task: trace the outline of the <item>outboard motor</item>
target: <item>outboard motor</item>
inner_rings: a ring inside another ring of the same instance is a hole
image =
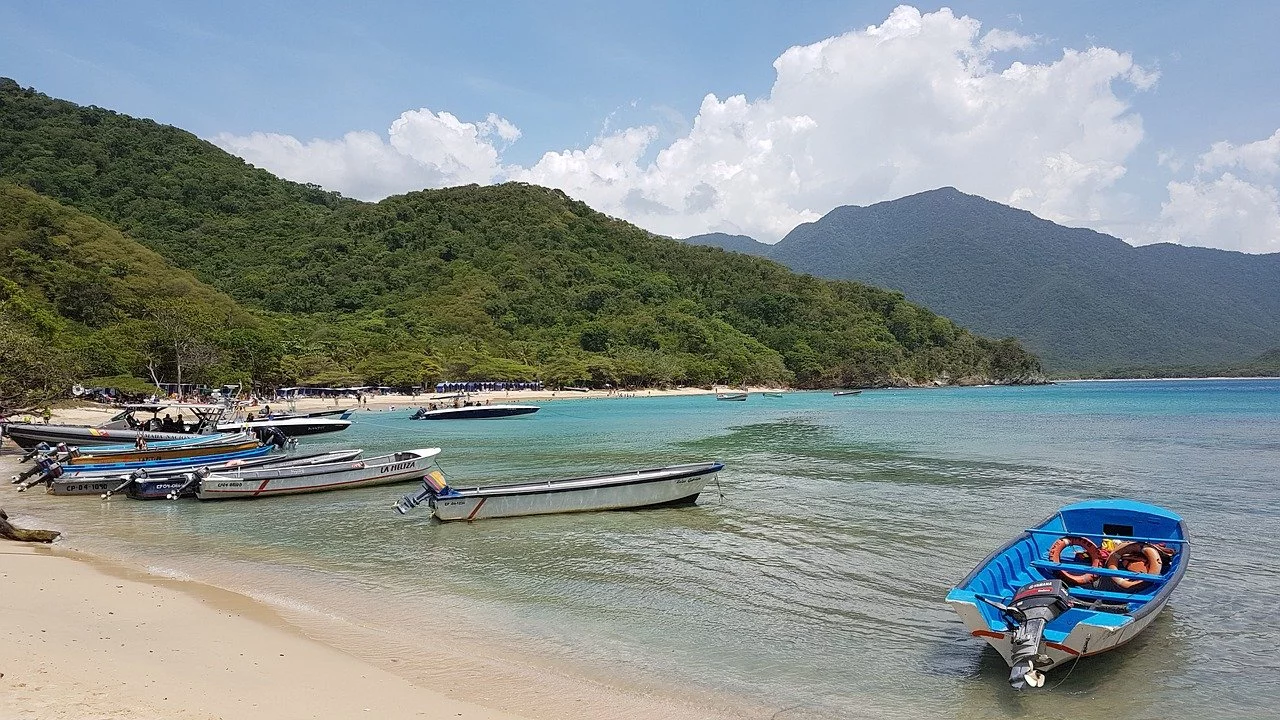
[[[1061,580],[1053,579],[1026,584],[1018,590],[1009,606],[1004,611],[1015,627],[1009,682],[1014,689],[1021,690],[1028,686],[1041,687],[1045,683],[1044,675],[1037,668],[1044,629],[1052,621],[1071,607],[1071,600]]]
[[[256,433],[262,443],[273,445],[282,450],[286,448],[290,443],[290,439],[280,430],[276,427],[257,428]]]
[[[38,455],[47,454],[51,449],[47,442],[41,441],[37,445],[27,452],[20,458],[19,462],[24,463],[28,460]]]
[[[186,496],[191,492],[192,488],[205,479],[209,477],[211,473],[209,468],[206,466],[198,469],[193,472],[182,473],[181,477],[185,483],[178,488],[170,492],[166,495],[166,499],[172,500],[176,500]]]

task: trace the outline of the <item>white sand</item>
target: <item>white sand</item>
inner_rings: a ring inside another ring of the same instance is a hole
[[[0,616],[0,714],[3,720],[170,719],[406,718],[492,720],[515,720],[518,716],[445,697],[310,639],[291,629],[268,608],[237,594],[194,583],[184,583],[78,560],[58,549],[0,541],[0,583],[7,604]]]

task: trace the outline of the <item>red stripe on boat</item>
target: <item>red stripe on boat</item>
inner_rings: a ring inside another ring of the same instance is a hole
[[[475,507],[473,509],[466,519],[469,521],[473,520],[476,515],[483,505],[488,498],[482,497]]]
[[[976,637],[988,637],[998,639],[1002,639],[1006,636],[1004,633],[1000,632],[984,630],[974,630],[971,634]]]

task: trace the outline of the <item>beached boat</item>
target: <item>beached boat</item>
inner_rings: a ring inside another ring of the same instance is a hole
[[[950,591],[946,599],[975,636],[983,638],[1002,655],[1011,668],[1009,682],[1015,689],[1043,686],[1045,671],[1082,657],[1106,652],[1134,638],[1154,620],[1185,573],[1190,557],[1190,538],[1182,518],[1165,508],[1128,500],[1099,500],[1068,505],[992,553]]]
[[[273,458],[263,462],[228,463],[220,466],[194,468],[178,474],[171,474],[131,477],[107,493],[125,492],[132,499],[146,500],[159,499],[174,499],[197,496],[199,487],[206,478],[213,475],[229,475],[243,478],[246,472],[269,469],[276,470],[288,469],[299,472],[303,469],[313,469],[319,466],[332,466],[357,460],[363,451],[358,449]]]
[[[839,391],[833,392],[833,396],[837,397],[852,396],[860,395],[862,391],[860,390],[845,390],[843,391]]]
[[[484,419],[508,417],[536,413],[540,406],[511,404],[497,404],[495,405],[475,405],[434,409],[421,408],[409,418],[413,420]]]
[[[155,446],[148,444],[144,447],[123,445],[93,446],[83,451],[77,447],[70,448],[64,453],[53,451],[65,468],[80,466],[127,462],[137,462],[141,463],[218,455],[256,448],[262,445],[258,438],[246,433],[235,433],[209,437],[208,441],[165,446]]]
[[[277,495],[308,493],[382,485],[420,479],[426,475],[440,449],[431,448],[405,451],[367,459],[343,462],[278,468],[268,468],[209,474],[200,481],[197,497],[204,500],[263,497]]]
[[[716,395],[716,400],[721,401],[747,401],[749,394],[748,392],[718,392]]]
[[[713,475],[724,467],[720,462],[699,463],[578,478],[486,486],[463,489],[449,487],[439,470],[433,470],[425,479],[420,493],[403,498],[395,507],[402,514],[424,502],[428,503],[435,518],[442,521],[466,520],[557,513],[663,507],[693,504]]]
[[[220,432],[217,427],[227,409],[225,405],[157,402],[124,405],[118,413],[107,421],[96,426],[25,424],[9,423],[2,428],[4,433],[24,449],[31,449],[43,442],[53,447],[61,443],[78,447],[131,443],[140,435],[147,443],[176,440]],[[168,419],[168,423],[161,416],[162,412]],[[225,431],[233,431],[239,428],[229,428]],[[177,417],[168,417],[172,413]]]
[[[81,495],[111,495],[127,492],[132,497],[136,493],[151,492],[135,488],[133,484],[150,482],[163,483],[176,481],[178,486],[184,483],[183,475],[205,468],[213,472],[224,472],[307,461],[316,458],[328,458],[328,462],[339,462],[358,457],[361,451],[351,450],[301,455],[266,455],[252,458],[231,460],[215,464],[196,458],[190,465],[153,468],[137,468],[125,473],[114,471],[68,471],[47,482],[47,494],[60,496]]]
[[[79,465],[65,465],[53,456],[40,456],[31,467],[12,477],[11,482],[18,484],[21,491],[38,484],[55,481],[69,471],[96,476],[117,476],[141,468],[153,472],[179,468],[191,468],[193,463],[192,457],[157,460],[126,461]],[[245,460],[265,456],[275,449],[275,445],[259,445],[251,448],[213,455],[198,456],[194,461],[204,465],[215,465],[235,460]]]

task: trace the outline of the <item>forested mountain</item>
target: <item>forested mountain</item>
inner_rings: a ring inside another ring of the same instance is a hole
[[[270,370],[279,362],[278,339],[269,326],[232,300],[100,221],[12,184],[0,182],[0,402],[32,392],[53,395],[64,393],[72,381],[134,385],[118,376],[147,378],[153,369],[164,373],[178,356],[190,371],[232,378]]]
[[[866,207],[838,207],[816,222],[800,225],[775,245],[749,244],[747,238],[734,238],[734,247],[774,259],[798,271],[828,278],[849,279],[893,289],[979,333],[1020,338],[1054,370],[1087,370],[1133,366],[1214,366],[1248,361],[1280,343],[1280,254],[1256,255],[1166,244],[1133,247],[1113,237],[1085,229],[1066,228],[1030,214],[948,187]],[[688,242],[720,245],[721,238],[700,236]]]
[[[536,376],[549,383],[682,384],[777,382],[822,386],[969,378],[1008,381],[1035,375],[1039,362],[1014,342],[982,339],[890,292],[848,282],[830,282],[796,274],[770,261],[689,246],[594,212],[558,191],[521,184],[422,191],[368,204],[276,178],[183,131],[105,110],[58,101],[4,79],[0,83],[0,177],[107,223],[255,312],[245,321],[274,352],[250,368],[231,356],[220,323],[191,322],[211,356],[194,379],[213,381],[240,369],[259,382],[374,382],[405,384],[438,378],[528,379]],[[91,267],[51,266],[39,277],[9,262],[0,273],[68,324],[68,332],[94,336],[101,322],[59,305],[59,298],[97,283]],[[56,257],[61,251],[50,235],[7,219],[0,232],[16,233],[24,252]],[[129,298],[111,317],[146,317],[141,295]],[[234,312],[228,301],[190,298],[184,304],[194,312],[207,304]],[[135,289],[151,283],[127,267],[113,271]],[[136,376],[143,371],[135,357],[122,360]],[[160,371],[171,375],[174,357]]]

